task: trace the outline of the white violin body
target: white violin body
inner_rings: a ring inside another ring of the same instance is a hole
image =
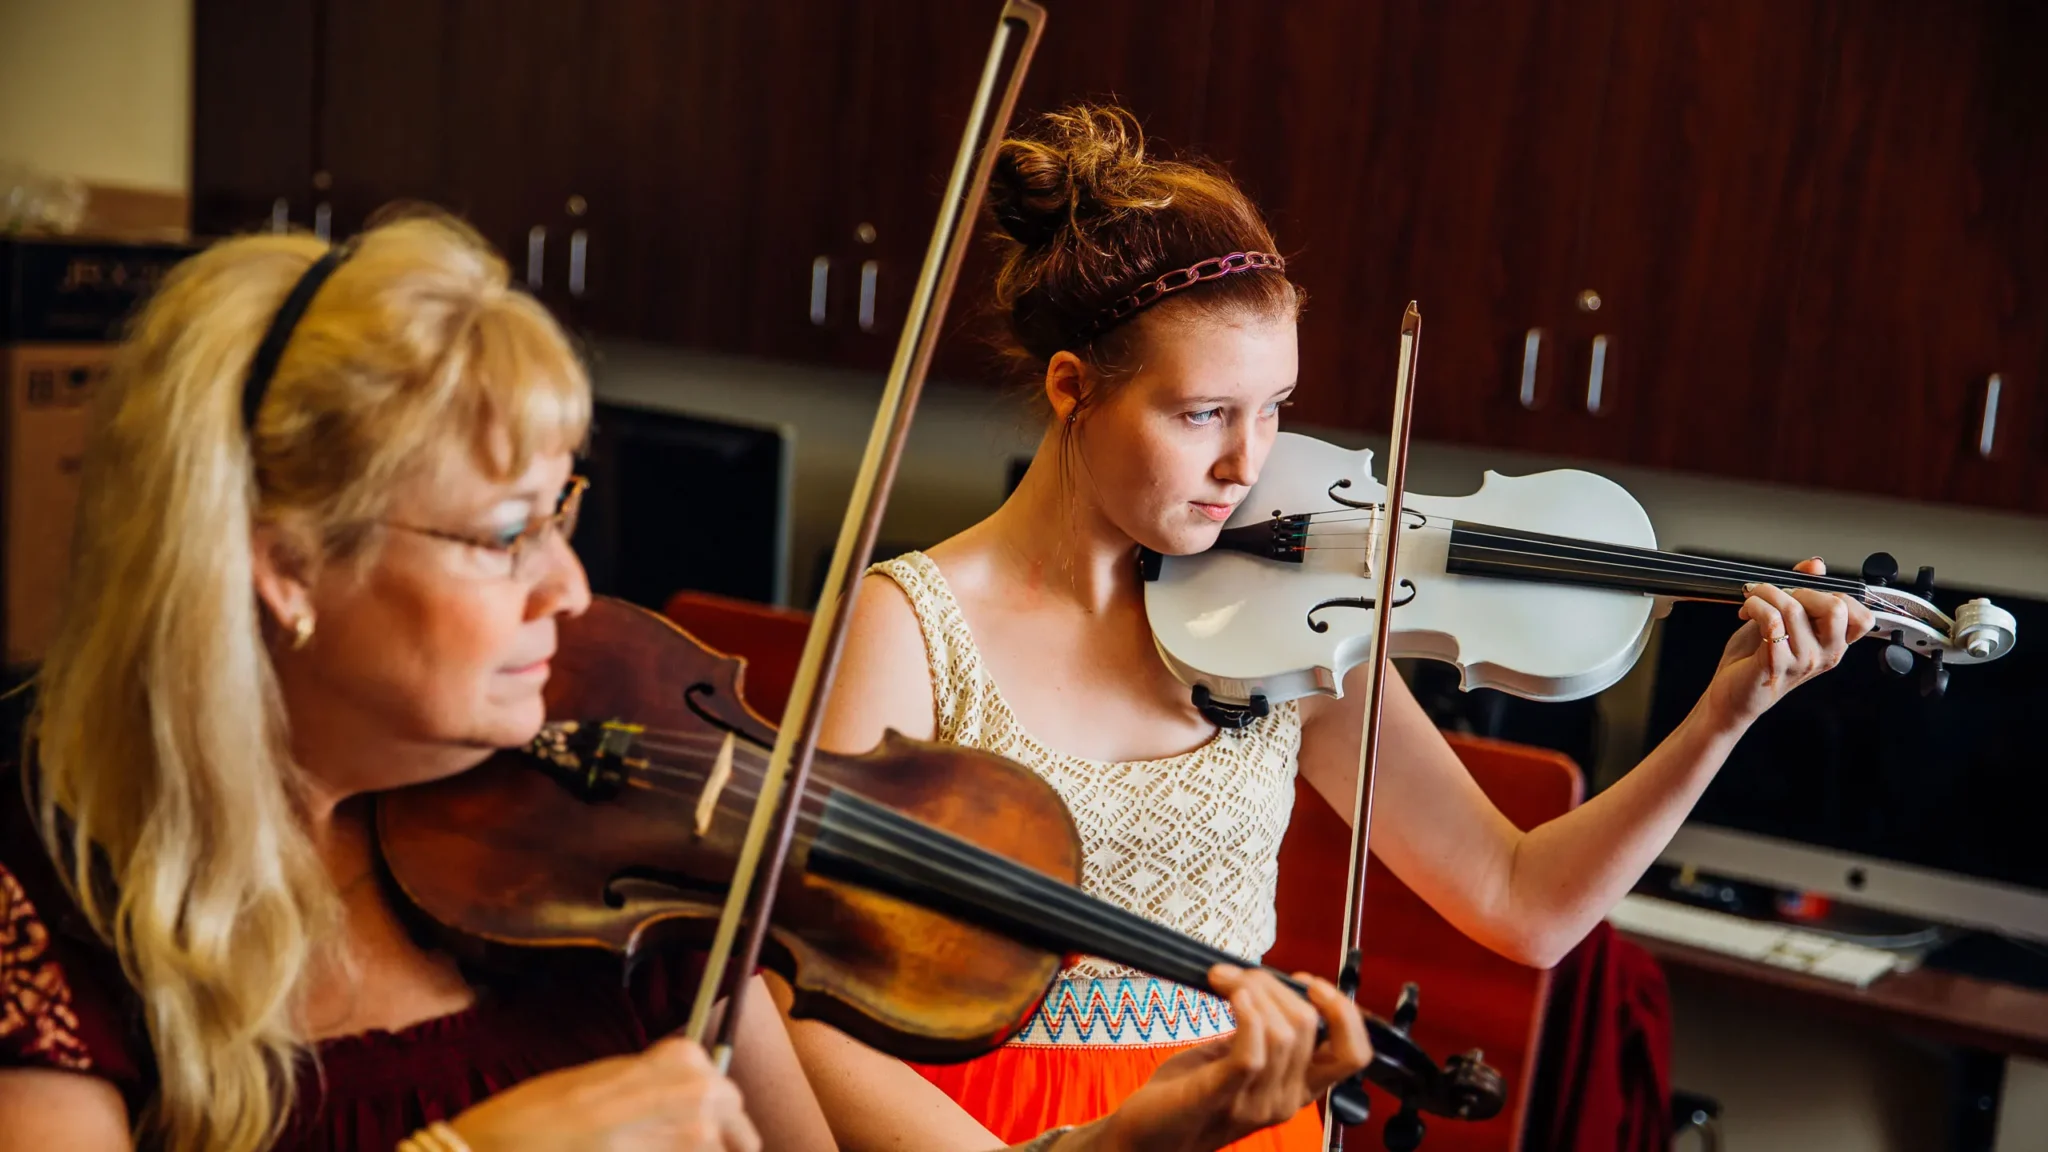
[[[1864,596],[1897,646],[1958,665],[2001,656],[2013,643],[2011,616],[1983,601],[1973,601],[1952,620],[1911,591],[1838,577],[1810,580],[1797,573],[1656,552],[1655,533],[1641,504],[1615,482],[1581,470],[1556,470],[1515,478],[1488,471],[1478,491],[1461,497],[1405,496],[1388,655],[1442,660],[1461,669],[1463,688],[1490,687],[1535,700],[1568,700],[1592,695],[1623,677],[1643,650],[1652,622],[1673,596],[1739,602],[1744,581],[1798,582]],[[1344,673],[1373,655],[1373,574],[1368,568],[1386,489],[1371,474],[1372,453],[1281,432],[1260,479],[1226,525],[1219,546],[1196,556],[1159,558],[1144,594],[1158,650],[1176,676],[1222,703],[1279,702],[1316,693],[1340,696]]]

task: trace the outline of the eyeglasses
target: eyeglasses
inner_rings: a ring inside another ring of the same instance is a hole
[[[478,550],[495,574],[517,579],[529,567],[531,556],[544,545],[549,532],[558,532],[565,542],[573,537],[584,493],[590,484],[586,477],[573,476],[563,491],[552,514],[532,519],[516,531],[494,535],[476,534],[387,521],[383,526],[469,546]]]

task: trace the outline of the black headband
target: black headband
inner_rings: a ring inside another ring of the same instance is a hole
[[[346,245],[331,249],[305,271],[288,294],[273,318],[251,361],[243,390],[242,405],[245,429],[253,433],[258,413],[290,337],[322,285],[350,253]]]

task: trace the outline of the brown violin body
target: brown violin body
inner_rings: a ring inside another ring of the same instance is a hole
[[[600,597],[583,617],[562,622],[542,737],[457,776],[380,795],[376,827],[384,865],[396,886],[416,908],[472,945],[529,949],[605,949],[627,960],[651,950],[703,947],[722,908],[775,730],[740,699],[743,661],[711,652],[664,618],[623,602]],[[922,1062],[963,1061],[991,1051],[1022,1027],[1071,953],[1097,956],[1205,990],[1213,965],[1249,963],[1079,890],[1081,844],[1071,815],[1055,790],[1026,768],[984,751],[890,736],[861,757],[816,753],[779,885],[762,961],[795,988],[794,1015],[823,1020],[885,1053]],[[1411,1112],[1484,1120],[1503,1107],[1502,1079],[1475,1054],[1454,1055],[1440,1066],[1408,1036],[1415,1002],[1406,998],[1391,1022],[1366,1015],[1373,1057],[1360,1079],[1338,1085],[1331,1100],[1350,1124],[1366,1117],[1365,1082],[1389,1091]]]
[[[405,896],[435,920],[476,941],[523,947],[595,947],[632,957],[643,947],[701,947],[708,941],[727,889],[773,730],[739,696],[744,662],[709,651],[661,617],[620,601],[599,598],[583,618],[566,621],[545,698],[551,722],[627,721],[642,737],[618,753],[624,781],[601,797],[584,788],[589,770],[554,771],[528,751],[503,751],[469,773],[385,795],[378,806],[378,832],[386,866]],[[795,988],[794,1014],[820,1019],[879,1049],[928,1063],[965,1060],[994,1049],[1022,1025],[1060,969],[1062,956],[881,892],[820,874],[810,867],[815,824],[805,823],[790,848],[763,962]],[[824,811],[818,795],[839,789],[858,794],[1067,884],[1078,883],[1082,851],[1072,817],[1049,784],[1012,762],[991,754],[910,740],[892,733],[878,749],[856,758],[816,752],[806,818]],[[701,835],[697,811],[727,733],[734,735],[731,775]]]

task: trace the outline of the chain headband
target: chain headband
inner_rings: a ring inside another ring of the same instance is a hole
[[[1242,251],[1200,261],[1187,267],[1168,272],[1142,285],[1098,314],[1079,334],[1083,342],[1092,341],[1168,295],[1204,281],[1217,279],[1243,271],[1267,269],[1285,273],[1285,260],[1277,254],[1257,251]]]

